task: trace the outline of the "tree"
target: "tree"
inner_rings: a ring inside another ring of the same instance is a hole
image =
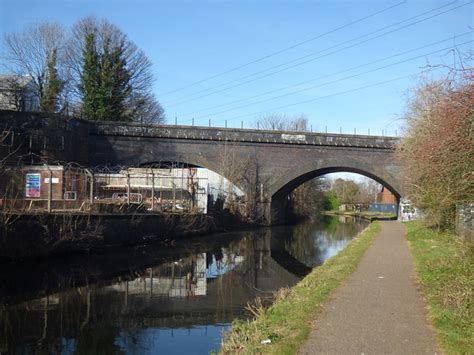
[[[59,96],[62,90],[63,85],[63,81],[59,77],[57,69],[57,50],[58,49],[54,48],[48,59],[47,66],[47,78],[43,94],[41,98],[40,107],[42,112],[57,112],[58,106]]]
[[[50,90],[47,95],[51,95],[54,90],[62,89],[62,86],[56,87],[57,83],[48,84],[50,76],[49,68],[54,60],[55,73],[52,77],[60,81],[67,77],[63,59],[63,54],[65,39],[65,31],[61,25],[53,23],[40,23],[29,27],[24,32],[5,34],[3,40],[5,49],[1,56],[3,57],[5,69],[19,77],[27,75],[32,78],[33,84],[30,89],[35,97],[37,102],[43,102],[43,98],[46,94],[46,90]],[[59,102],[59,96],[60,92],[58,92],[56,106]],[[51,103],[47,107],[50,108]]]
[[[308,216],[316,214],[324,210],[325,198],[325,194],[324,192],[327,187],[326,179],[321,178],[315,178],[304,183],[298,187],[289,195],[292,202],[292,211],[298,216]]]
[[[132,93],[129,99],[130,103],[127,108],[130,112],[128,114],[129,116],[134,118],[134,121],[142,123],[148,123],[161,124],[165,122],[165,117],[163,108],[158,101],[152,94],[148,93]]]
[[[121,44],[111,50],[108,47],[104,48],[102,66],[102,93],[105,99],[104,106],[109,108],[106,117],[110,120],[121,120],[123,121],[131,119],[127,116],[126,101],[129,97],[131,93],[130,80],[130,74],[126,67],[126,62],[123,56],[123,44]]]
[[[450,227],[454,225],[456,205],[468,202],[472,202],[474,194],[474,83],[474,75],[472,70],[463,70],[461,78],[450,78],[440,81],[432,81],[426,82],[416,89],[408,105],[408,109],[405,116],[406,126],[405,134],[398,147],[397,151],[404,178],[405,191],[412,202],[418,207],[423,209],[429,221],[440,227]]]
[[[66,114],[80,115],[93,120],[99,119],[94,109],[100,108],[105,109],[98,115],[107,119],[120,119],[141,122],[163,123],[165,119],[164,110],[152,93],[153,78],[150,59],[116,26],[105,20],[99,20],[94,17],[86,17],[75,24],[69,32],[59,25],[52,23],[42,23],[29,27],[24,32],[5,34],[4,39],[5,50],[2,54],[5,69],[20,78],[29,75],[33,81],[33,94],[42,109],[49,112],[54,111]],[[110,111],[97,102],[100,92],[108,97],[107,102],[112,102],[116,108]],[[90,91],[93,96],[84,102],[84,90]],[[119,81],[119,85],[112,84],[111,78]],[[91,69],[87,74],[83,72],[85,68]],[[108,65],[101,68],[101,62]],[[92,57],[95,50],[96,58]],[[92,81],[96,82],[95,89]]]
[[[130,77],[126,67],[126,63],[123,57],[123,45],[113,48],[110,47],[110,41],[104,41],[102,50],[99,52],[94,43],[95,33],[86,34],[85,45],[83,53],[83,69],[79,89],[82,93],[83,111],[83,115],[87,118],[92,120],[111,121],[125,121],[129,120],[127,113],[125,102],[130,94],[130,88],[129,83]]]
[[[359,194],[359,188],[358,184],[351,180],[347,180],[339,178],[333,182],[331,189],[334,193],[340,203],[345,204],[352,204],[357,202],[358,192]]]
[[[228,144],[226,143],[223,148],[218,159],[221,166],[221,170],[224,176],[234,185],[245,192],[245,197],[242,205],[241,201],[232,200],[236,197],[233,186],[227,186],[231,189],[227,193],[227,203],[233,213],[238,212],[249,221],[255,222],[259,215],[258,210],[260,202],[264,202],[266,198],[261,188],[268,183],[268,178],[262,178],[260,171],[260,165],[258,152],[249,153],[247,157],[243,157],[238,154],[238,151],[232,143]]]
[[[66,57],[76,88],[75,97],[80,102],[83,97],[82,85],[83,81],[85,60],[84,54],[93,48],[96,53],[100,80],[106,80],[102,85],[102,93],[110,96],[113,91],[116,98],[117,110],[116,114],[106,113],[106,117],[112,117],[116,120],[120,115],[120,119],[142,122],[164,122],[164,110],[154,96],[152,92],[153,76],[151,70],[151,62],[141,50],[116,26],[105,20],[99,20],[94,17],[86,17],[75,24],[72,29],[72,34],[67,46]],[[83,115],[87,118],[89,113],[87,110],[83,110]],[[118,85],[108,81],[111,77]],[[88,35],[94,35],[90,39]]]
[[[96,120],[100,119],[99,109],[100,105],[100,87],[99,64],[98,55],[95,49],[94,38],[94,33],[86,34],[85,41],[85,45],[83,51],[83,69],[79,89],[82,94],[82,109],[84,116],[91,120]]]
[[[291,118],[287,116],[278,114],[274,114],[270,115],[264,116],[257,120],[257,126],[261,129],[273,130],[284,131],[298,131],[303,132],[308,131],[308,121],[306,117],[302,116]]]
[[[365,178],[365,179],[358,183],[359,189],[358,197],[357,198],[357,202],[360,203],[367,204],[376,202],[377,196],[381,189],[381,184],[380,184],[374,180],[369,178]]]
[[[336,193],[335,195],[334,191],[330,190],[331,191],[326,191],[324,195],[324,202],[323,206],[324,210],[329,211],[338,209],[341,203],[340,202],[337,198]]]
[[[105,41],[101,56],[100,70],[100,90],[102,102],[101,108],[103,111],[101,114],[103,120],[114,121],[124,121],[128,120],[125,114],[125,101],[128,97],[130,93],[130,89],[129,84],[130,76],[126,68],[126,63],[123,57],[123,45],[121,44],[111,49],[109,45],[109,41]]]

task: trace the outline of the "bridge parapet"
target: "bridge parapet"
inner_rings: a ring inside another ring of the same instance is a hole
[[[288,193],[309,179],[332,172],[354,172],[363,174],[381,183],[397,196],[403,196],[399,164],[393,151],[399,139],[395,137],[279,131],[168,125],[157,125],[117,122],[94,122],[41,113],[20,113],[0,110],[0,126],[6,138],[0,143],[0,156],[8,158],[6,163],[15,165],[26,160],[29,164],[51,162],[76,162],[85,166],[139,166],[162,161],[174,161],[202,167],[214,171],[248,192],[259,190],[260,204],[258,215],[263,216],[269,221],[273,221],[273,211],[284,210],[282,206]]]
[[[259,130],[251,129],[216,128],[208,127],[188,126],[166,125],[156,125],[129,123],[101,122],[95,122],[91,127],[91,134],[96,135],[142,137],[215,141],[223,141],[245,143],[261,143],[284,144],[307,145],[355,147],[367,148],[386,149],[394,149],[399,139],[394,137],[340,134],[300,132]]]

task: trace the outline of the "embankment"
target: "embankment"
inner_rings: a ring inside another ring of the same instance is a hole
[[[88,214],[73,213],[50,214],[34,214],[12,215],[8,216],[8,221],[3,215],[3,228],[0,228],[0,262],[4,262],[53,255],[79,253],[98,251],[134,245],[140,245],[224,231],[231,226],[235,229],[250,226],[230,216],[217,216],[197,214]]]

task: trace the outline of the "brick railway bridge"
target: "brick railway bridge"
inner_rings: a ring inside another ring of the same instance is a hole
[[[0,111],[0,128],[11,132],[0,149],[16,152],[13,156],[28,155],[39,158],[41,162],[76,162],[84,166],[119,165],[138,167],[165,161],[182,163],[207,168],[225,177],[247,193],[257,197],[259,217],[267,224],[284,222],[284,208],[286,196],[295,188],[313,178],[332,172],[353,172],[367,176],[381,183],[399,199],[402,195],[400,169],[394,157],[394,147],[398,138],[375,136],[272,131],[245,129],[233,129],[164,125],[153,125],[117,122],[95,122],[46,114]]]

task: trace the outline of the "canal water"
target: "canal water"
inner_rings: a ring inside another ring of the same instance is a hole
[[[282,287],[291,287],[312,269],[345,247],[350,240],[367,225],[366,221],[345,217],[332,217],[326,216],[297,225],[212,235],[184,241],[168,241],[150,246],[143,246],[96,255],[61,258],[53,261],[22,263],[2,265],[0,273],[0,353],[32,354],[37,353],[72,354],[206,354],[219,348],[223,333],[236,317],[247,317],[245,305],[258,297],[270,302],[273,292]]]

